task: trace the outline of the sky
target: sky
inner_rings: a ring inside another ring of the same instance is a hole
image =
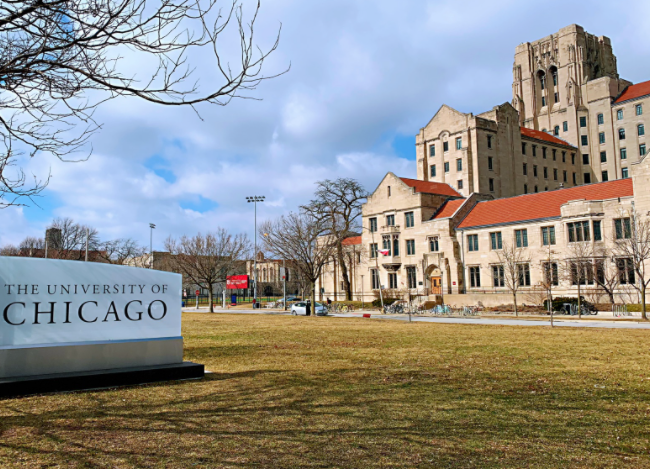
[[[164,107],[125,97],[102,104],[95,117],[104,127],[92,140],[93,153],[87,161],[68,163],[41,153],[25,163],[25,170],[39,176],[52,174],[48,188],[29,206],[0,209],[0,245],[19,243],[25,236],[40,236],[54,217],[68,217],[98,229],[102,240],[127,237],[149,245],[149,223],[156,223],[153,248],[160,251],[167,236],[193,235],[224,227],[234,232],[254,233],[253,207],[245,197],[264,194],[266,201],[258,206],[258,223],[296,209],[311,198],[317,180],[354,177],[371,192],[389,170],[403,177],[416,177],[414,137],[444,103],[464,112],[479,113],[511,100],[512,64],[516,45],[539,39],[573,23],[581,24],[589,33],[611,37],[621,77],[636,82],[650,80],[650,45],[647,32],[638,19],[650,16],[650,2],[631,0],[621,9],[610,1],[547,1],[541,11],[538,3],[507,0],[480,1],[416,0],[263,0],[255,35],[262,49],[270,45],[281,23],[282,29],[279,48],[267,61],[264,72],[270,75],[291,67],[288,73],[264,83],[248,95],[256,100],[234,100],[225,107],[204,105],[197,108],[200,117],[190,108]],[[208,88],[219,82],[209,55],[192,55],[200,85]],[[144,77],[140,64],[126,53],[123,66]]]

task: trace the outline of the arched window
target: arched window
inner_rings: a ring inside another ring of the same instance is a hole
[[[545,90],[546,86],[546,77],[544,72],[543,71],[539,71],[538,73],[538,77],[540,84],[540,86],[541,90]]]
[[[267,269],[265,268],[263,268],[262,272],[262,276],[261,281],[267,281]]]

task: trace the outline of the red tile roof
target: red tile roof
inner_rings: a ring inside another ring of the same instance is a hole
[[[343,240],[341,244],[345,246],[350,245],[360,245],[362,241],[362,237],[360,236],[356,236],[354,237],[350,237]]]
[[[406,178],[400,178],[404,183],[411,187],[415,188],[416,192],[431,194],[452,196],[455,197],[462,197],[462,195],[460,194],[447,184]]]
[[[453,199],[451,200],[447,200],[434,215],[433,219],[449,218],[449,217],[453,216],[460,207],[467,199]]]
[[[540,140],[559,145],[572,148],[575,148],[567,142],[552,135],[546,132],[520,127],[522,137],[526,137],[534,139]]]
[[[626,101],[650,95],[650,81],[646,81],[638,84],[628,86],[618,98],[613,102],[616,104]]]
[[[559,217],[561,213],[560,207],[569,201],[582,199],[589,200],[603,200],[621,197],[633,196],[633,188],[632,179],[628,178],[612,181],[592,184],[546,192],[480,202],[476,205],[457,228],[466,228],[528,221],[547,218]]]

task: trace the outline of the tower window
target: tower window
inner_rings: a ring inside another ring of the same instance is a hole
[[[542,96],[542,107],[545,107],[546,105],[546,101],[545,96]]]
[[[463,189],[463,180],[458,180],[457,183],[457,188],[459,189]]]
[[[591,182],[591,174],[589,173],[584,173],[584,183],[586,184],[590,184]]]
[[[433,144],[429,146],[429,155],[430,157],[434,157],[435,155],[435,145]]]
[[[449,162],[445,162],[444,165],[444,169],[445,173],[448,173],[449,171]]]
[[[557,103],[559,102],[559,94],[560,93],[556,92],[554,94],[554,102]]]
[[[622,168],[622,178],[625,179],[629,177],[628,174],[628,168],[626,167],[624,168]]]
[[[566,161],[566,151],[562,151],[562,162],[565,163]]]
[[[581,145],[584,146],[588,146],[588,136],[584,135],[582,135],[581,138]]]
[[[636,106],[636,115],[639,116],[643,114],[643,109],[642,104],[640,104]]]
[[[526,143],[522,142],[522,154],[525,155],[526,155]]]
[[[617,112],[617,120],[622,120],[624,116],[623,111],[623,109],[619,109]]]
[[[535,165],[533,165],[533,176],[536,177],[538,176],[537,171],[537,166]]]
[[[625,129],[622,128],[618,130],[618,131],[619,140],[624,140],[625,138]]]
[[[488,135],[487,138],[487,145],[488,149],[491,149],[492,147],[492,136]]]
[[[582,156],[582,160],[584,165],[588,165],[589,163],[589,154],[583,154]]]
[[[639,154],[640,156],[644,156],[646,153],[646,146],[645,144],[641,144],[640,146],[639,144]]]
[[[462,169],[462,159],[458,159],[456,160],[457,166],[457,171],[462,171],[463,167]]]
[[[444,143],[443,141],[443,152],[448,152],[449,150],[449,144],[446,140]]]
[[[492,171],[493,169],[493,157],[488,157],[488,170]]]
[[[605,151],[601,151],[603,152],[600,152],[600,159],[601,163],[605,163],[607,160],[606,152]]]
[[[494,192],[494,179],[490,178],[489,181],[489,190],[490,192]]]
[[[601,113],[597,115],[597,119],[598,125],[603,125],[604,123],[604,115]]]
[[[644,136],[644,124],[639,124],[638,127],[638,136]]]
[[[608,180],[608,172],[606,171],[602,171],[601,176],[602,183],[603,182],[607,182]]]
[[[568,132],[568,123],[569,122],[565,121],[563,123],[563,132]]]
[[[626,148],[621,148],[620,151],[620,158],[623,160],[627,159],[627,153]]]
[[[542,155],[545,160],[547,157],[547,149],[546,147],[542,147]]]
[[[435,165],[431,165],[430,168],[430,177],[436,177],[436,167]]]
[[[552,151],[552,157],[553,161],[556,161],[556,157],[557,151],[558,150],[554,149]]]
[[[580,127],[583,128],[587,127],[587,120],[585,116],[581,116],[579,120],[580,122]]]
[[[462,148],[462,138],[460,137],[458,138],[456,138],[456,148],[457,150],[461,150]]]
[[[525,163],[523,163],[523,175],[527,175],[527,164]]]
[[[537,145],[532,145],[532,156],[535,157],[537,156]]]
[[[604,144],[606,142],[605,138],[605,134],[604,132],[600,132],[599,135],[599,142],[600,144]]]

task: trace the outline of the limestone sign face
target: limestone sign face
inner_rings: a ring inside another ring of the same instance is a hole
[[[26,258],[0,257],[0,349],[49,345],[69,345],[111,341],[134,341],[146,339],[179,339],[181,334],[181,302],[182,288],[181,275],[140,268],[93,263]]]

